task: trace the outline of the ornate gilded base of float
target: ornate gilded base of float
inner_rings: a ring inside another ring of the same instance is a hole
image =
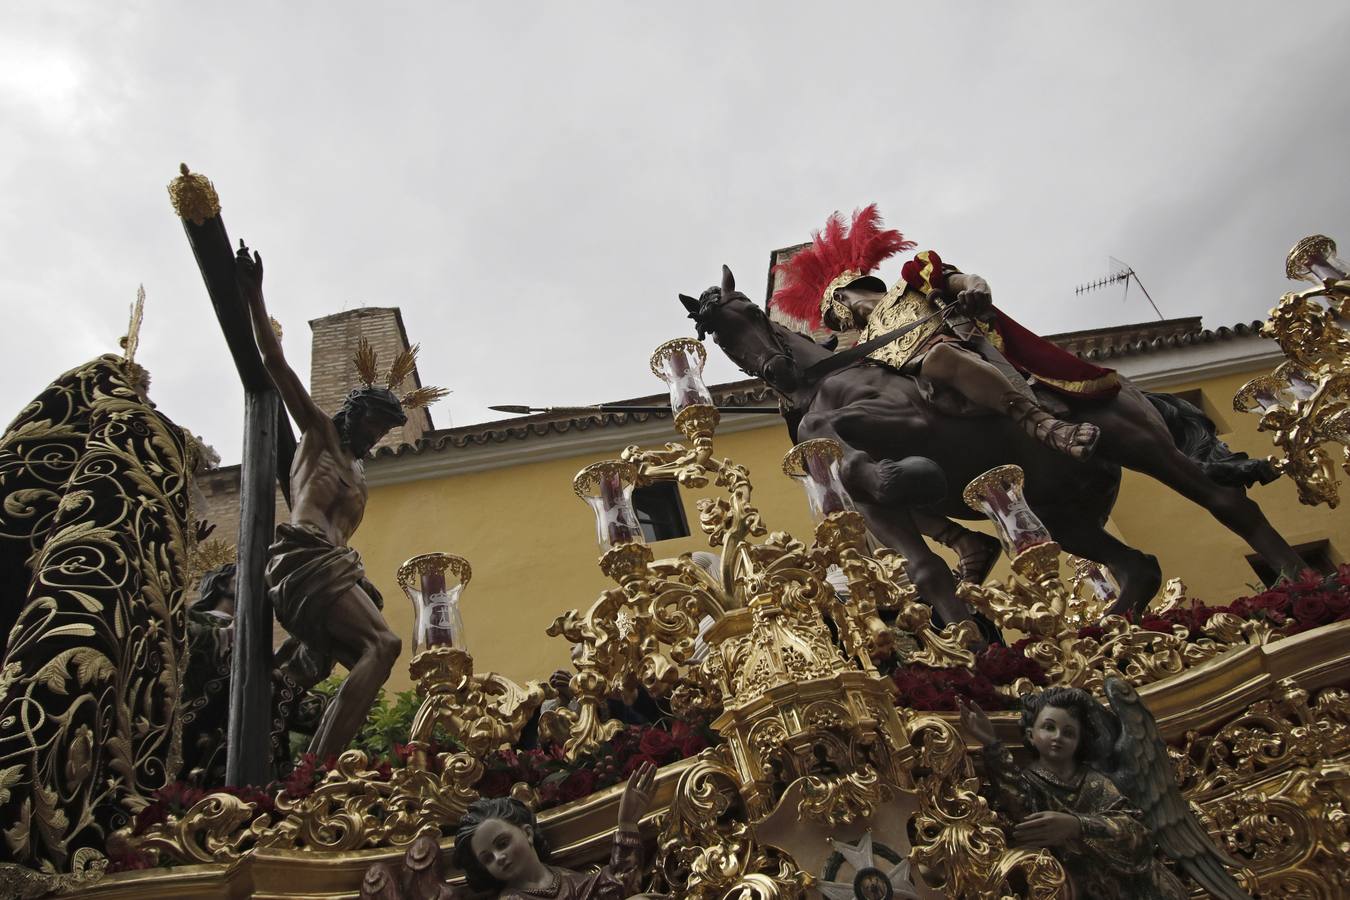
[[[1350,638],[1350,622],[1341,622],[1261,646],[1235,647],[1204,664],[1140,689],[1170,743],[1182,787],[1222,846],[1247,863],[1262,895],[1336,899],[1350,887],[1343,863],[1350,839],[1350,660],[1343,649]],[[222,811],[203,801],[176,828],[175,854],[194,846],[216,854],[217,861],[109,875],[80,891],[90,898],[267,897],[355,897],[365,870],[374,861],[396,862],[416,830],[410,819],[402,841],[383,823],[351,804],[364,773],[344,765],[327,777],[331,787],[304,813],[292,812],[289,841],[263,841],[237,856],[207,836],[228,832]],[[883,780],[885,788],[915,804],[913,870],[941,886],[933,896],[1000,896],[1010,876],[1034,886],[1026,896],[1056,897],[1062,873],[1049,855],[1008,850],[1003,832],[978,796],[974,764],[950,713],[905,713],[901,740],[918,776],[909,784]],[[758,802],[758,787],[746,784],[725,747],[667,767],[660,774],[652,824],[659,825],[658,869],[693,871],[683,896],[720,898],[734,887],[752,887],[754,897],[801,897],[819,873],[802,871],[758,835],[754,816],[739,824],[722,813]],[[541,823],[564,865],[579,865],[603,853],[618,797],[618,787],[540,814]],[[351,826],[350,839],[328,848],[311,844],[295,850],[302,829],[316,835],[340,823]],[[422,821],[454,821],[455,810],[446,805],[438,811],[426,809]],[[474,796],[471,773],[461,772],[461,803]],[[903,836],[873,835],[877,842],[907,843]],[[1010,716],[995,717],[1000,728],[1016,729]],[[807,794],[804,784],[793,788],[789,802]]]

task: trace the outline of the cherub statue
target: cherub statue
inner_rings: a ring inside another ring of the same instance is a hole
[[[1037,758],[1020,770],[998,738],[988,717],[975,704],[961,704],[961,723],[968,735],[984,747],[984,764],[992,791],[992,805],[1014,821],[1013,839],[1020,846],[1049,848],[1063,865],[1078,896],[1106,900],[1182,900],[1190,895],[1182,883],[1155,854],[1155,845],[1205,890],[1222,900],[1251,900],[1224,867],[1241,865],[1216,848],[1191,811],[1178,788],[1156,722],[1133,688],[1122,679],[1107,677],[1105,686],[1110,712],[1082,689],[1055,687],[1023,696],[1021,720],[1025,742]]]
[[[631,775],[620,798],[617,828],[609,864],[594,873],[584,874],[549,865],[550,853],[535,816],[525,805],[511,798],[481,799],[471,804],[458,825],[454,853],[455,862],[465,871],[470,887],[498,891],[498,900],[525,900],[529,898],[549,898],[553,900],[653,900],[660,895],[639,893],[642,876],[642,843],[636,826],[652,802],[655,768],[645,763]]]

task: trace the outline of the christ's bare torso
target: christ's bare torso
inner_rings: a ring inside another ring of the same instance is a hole
[[[316,527],[336,546],[345,546],[361,522],[368,495],[363,463],[346,450],[334,435],[320,433],[318,428],[304,433],[299,443],[291,470],[291,482],[295,495],[291,518],[292,525]]]

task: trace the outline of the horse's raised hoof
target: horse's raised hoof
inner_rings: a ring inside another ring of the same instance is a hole
[[[926,457],[912,456],[899,460],[887,460],[876,464],[876,488],[873,492],[875,499],[883,503],[909,507],[927,506],[941,501],[947,493],[946,478],[941,468],[932,460]]]

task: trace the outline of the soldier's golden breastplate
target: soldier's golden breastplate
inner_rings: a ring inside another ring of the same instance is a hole
[[[865,328],[859,338],[859,343],[872,339],[929,315],[937,308],[933,301],[909,287],[902,280],[878,304],[870,314]],[[869,358],[898,369],[908,362],[917,350],[944,326],[942,319],[937,317],[886,345],[871,352]]]

